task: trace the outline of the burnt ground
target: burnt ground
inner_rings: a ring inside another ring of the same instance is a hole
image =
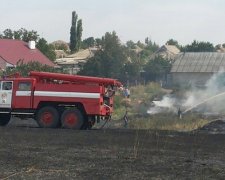
[[[225,175],[225,134],[221,133],[208,133],[209,129],[206,127],[198,131],[190,132],[182,132],[143,130],[117,129],[109,129],[80,131],[61,129],[46,129],[36,128],[31,124],[25,125],[13,122],[5,127],[0,127],[0,179],[97,179],[224,179]]]

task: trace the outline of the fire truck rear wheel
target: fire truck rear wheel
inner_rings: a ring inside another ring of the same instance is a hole
[[[84,122],[84,119],[82,114],[78,109],[72,108],[74,109],[66,109],[63,113],[61,117],[61,123],[63,128],[74,129],[81,129],[82,126]]]
[[[49,106],[45,106],[47,107],[43,107],[37,112],[36,119],[36,120],[40,127],[47,128],[54,128],[58,127],[60,122],[59,119],[59,114],[57,110],[53,107]]]
[[[10,114],[0,114],[0,126],[4,126],[8,124],[10,120],[11,116]]]

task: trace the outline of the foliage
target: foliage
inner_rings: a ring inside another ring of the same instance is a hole
[[[22,29],[16,30],[14,31],[10,29],[6,29],[4,30],[2,36],[1,34],[1,38],[8,39],[14,39],[21,40],[27,42],[31,41],[32,40],[37,42],[37,41],[39,37],[40,36],[36,33],[38,32],[33,30],[29,31],[24,28],[20,28]]]
[[[160,79],[164,77],[165,77],[166,74],[169,73],[169,72],[171,68],[171,63],[167,60],[166,60],[159,56],[155,57],[155,59],[151,60],[150,59],[144,68],[146,75],[147,80],[155,81],[160,78]]]
[[[126,44],[127,48],[134,49],[135,49],[135,43],[131,40],[127,41]]]
[[[180,45],[177,43],[179,42],[173,39],[170,39],[165,43],[169,45],[174,45],[175,46],[179,49],[180,49]]]
[[[127,57],[125,52],[125,48],[120,44],[120,41],[118,37],[115,32],[110,33],[108,31],[102,39],[102,49],[97,52],[93,58],[89,59],[82,69],[82,70],[78,73],[83,75],[98,76],[102,77],[101,76],[113,78],[117,78],[117,79],[121,78],[121,72],[124,72],[124,65],[127,61]]]
[[[23,63],[22,59],[21,61],[18,61],[16,67],[12,69],[13,68],[7,68],[5,73],[7,74],[5,75],[13,74],[18,72],[23,76],[25,77],[28,76],[29,72],[32,71],[36,71],[53,72],[59,72],[60,70],[46,65],[42,65],[42,64],[36,61],[32,61],[27,63]]]
[[[82,21],[80,18],[77,23],[77,43],[76,50],[78,51],[80,49],[81,45],[81,40],[83,28],[82,27]]]
[[[146,45],[143,50],[142,52],[141,50],[140,56],[141,60],[145,62],[146,63],[151,55],[160,47],[154,42],[153,42],[147,38],[146,37],[145,43],[146,41]]]
[[[95,45],[95,41],[94,37],[91,37],[87,38],[82,41],[81,48],[84,49],[91,47],[93,47]]]
[[[83,28],[82,27],[82,21],[80,18],[77,22],[78,16],[74,10],[72,13],[72,24],[70,30],[70,48],[71,52],[75,52],[79,50],[81,45],[81,40]]]
[[[77,42],[77,27],[76,29],[77,20],[78,16],[74,10],[72,13],[72,24],[70,30],[70,48],[71,52],[74,52],[76,50]]]
[[[181,49],[181,51],[186,52],[215,52],[215,48],[212,43],[208,42],[199,42],[195,40],[194,40],[191,45],[187,45]]]
[[[51,60],[54,61],[56,59],[56,55],[54,51],[54,46],[52,45],[48,45],[46,40],[43,38],[39,39],[39,40],[36,46],[39,50]]]

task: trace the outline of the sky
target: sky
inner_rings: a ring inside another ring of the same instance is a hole
[[[9,28],[13,30],[17,30],[23,27],[28,30],[36,30],[40,36],[45,38],[49,43],[58,40],[69,42],[72,15],[72,11],[76,11],[79,19],[82,19],[83,25],[83,32],[82,39],[90,37],[101,38],[107,32],[115,31],[123,44],[129,40],[136,42],[139,40],[143,43],[147,36],[153,41],[160,45],[165,44],[170,38],[177,40],[179,44],[184,45],[191,44],[192,40],[203,41],[209,41],[215,45],[225,43],[225,0],[15,0],[11,1],[7,0],[0,0],[0,33]]]

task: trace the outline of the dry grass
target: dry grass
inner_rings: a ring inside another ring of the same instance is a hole
[[[201,127],[208,123],[210,120],[202,118],[197,115],[191,114],[185,116],[181,119],[179,119],[176,115],[172,114],[159,114],[157,115],[145,117],[130,117],[129,127],[131,128],[140,129],[148,129],[167,130],[185,131],[189,131],[200,128]]]

